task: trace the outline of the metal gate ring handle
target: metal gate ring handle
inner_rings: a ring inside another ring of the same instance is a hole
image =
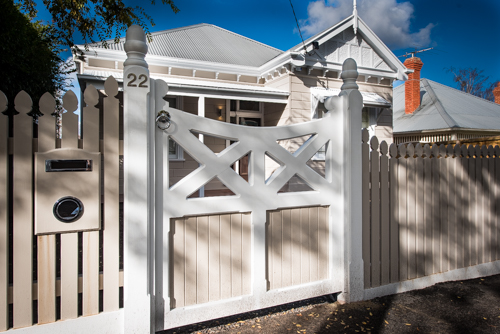
[[[159,129],[164,130],[168,129],[170,127],[171,123],[171,118],[170,113],[164,110],[162,110],[158,112],[156,119],[156,123]]]

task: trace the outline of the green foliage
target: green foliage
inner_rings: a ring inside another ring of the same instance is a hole
[[[2,77],[0,88],[7,96],[11,106],[18,91],[24,90],[31,96],[36,106],[39,99],[46,91],[56,95],[66,87],[65,77],[71,70],[67,64],[59,57],[60,45],[54,27],[37,22],[33,22],[19,11],[19,7],[14,5],[12,1],[6,0],[0,0],[0,66]]]
[[[122,0],[43,0],[44,5],[46,6],[52,16],[55,28],[58,34],[59,39],[66,45],[70,47],[76,52],[82,53],[82,50],[73,49],[75,45],[73,37],[77,31],[83,39],[86,49],[88,44],[95,43],[97,38],[104,46],[108,46],[106,40],[114,38],[116,42],[125,30],[132,24],[137,24],[142,27],[150,39],[150,33],[148,29],[147,24],[155,25],[151,17],[139,6],[130,7],[125,5]],[[35,17],[37,13],[35,0],[15,0],[21,5],[22,11],[26,13],[31,17]],[[162,4],[170,6],[175,14],[179,11],[172,0],[161,0]],[[151,4],[155,4],[156,0],[151,0]]]

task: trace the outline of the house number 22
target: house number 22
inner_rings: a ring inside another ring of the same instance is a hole
[[[137,79],[137,77],[134,73],[130,73],[127,77],[128,79],[132,79],[128,82],[127,86],[133,87],[137,87],[137,84],[133,83],[138,79],[143,81],[140,81],[138,87],[145,88],[149,87],[145,84],[147,82],[148,78],[145,74],[141,74]]]

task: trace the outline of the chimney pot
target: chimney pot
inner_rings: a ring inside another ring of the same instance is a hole
[[[408,79],[405,83],[405,114],[411,114],[418,108],[420,104],[420,74],[423,63],[420,58],[416,57],[406,58],[404,64],[406,68],[414,70],[414,72],[409,74]]]

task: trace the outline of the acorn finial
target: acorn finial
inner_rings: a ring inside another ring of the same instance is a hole
[[[146,37],[144,32],[142,28],[138,25],[133,25],[128,28],[126,35],[126,41],[124,47],[127,54],[127,58],[125,62],[124,61],[124,66],[134,65],[143,67],[148,68],[148,64],[145,60],[145,58],[148,48],[146,41]]]
[[[342,70],[341,77],[342,78],[344,83],[343,84],[340,90],[358,89],[358,85],[356,84],[356,80],[358,76],[357,65],[355,60],[351,58],[347,58],[344,62],[342,66]]]

